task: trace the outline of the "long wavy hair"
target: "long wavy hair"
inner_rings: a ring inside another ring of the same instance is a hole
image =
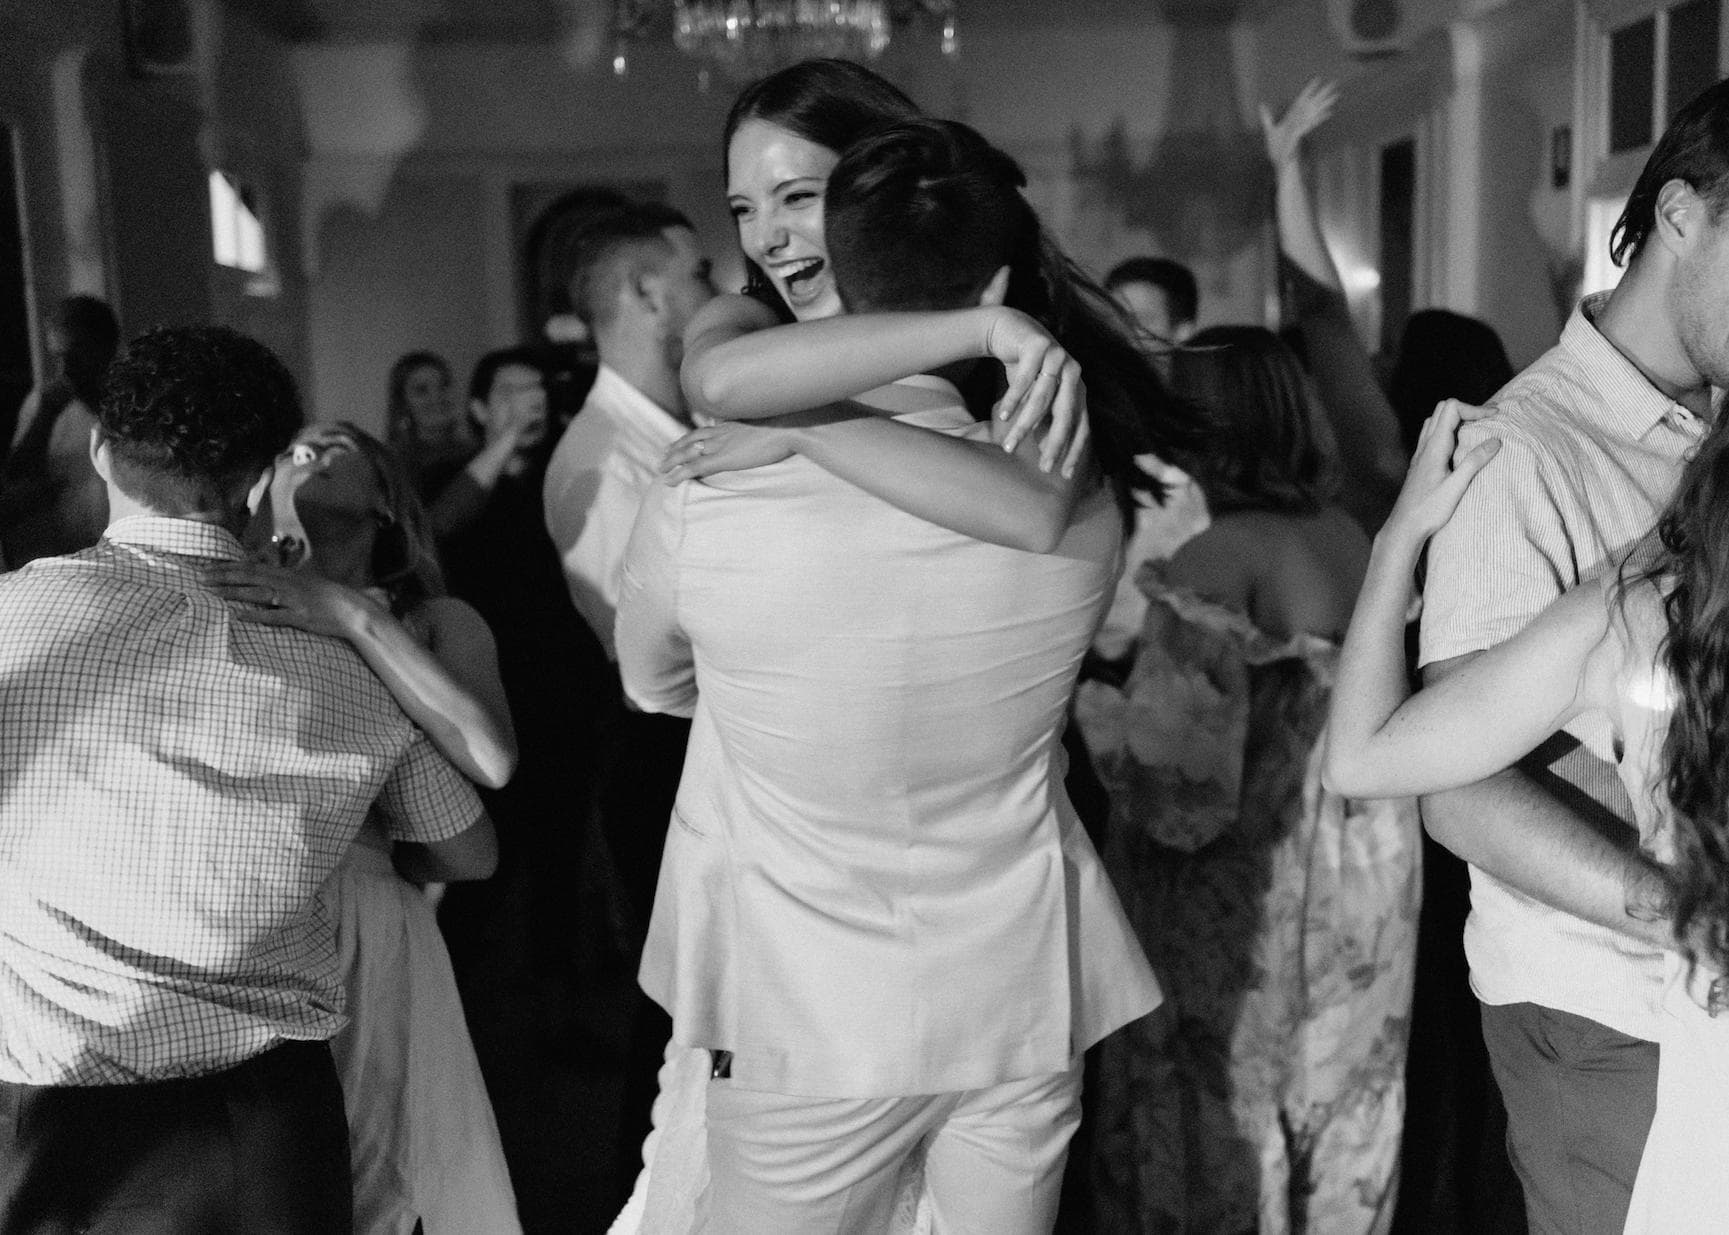
[[[1262,327],[1241,325],[1208,327],[1170,353],[1171,379],[1176,390],[1209,409],[1208,441],[1190,470],[1214,514],[1245,510],[1265,510],[1302,514],[1318,512],[1333,498],[1337,487],[1310,384],[1296,355],[1274,333]]]
[[[431,368],[441,372],[448,387],[454,379],[450,364],[441,356],[431,351],[419,350],[409,352],[398,358],[391,367],[387,381],[387,431],[391,445],[399,446],[417,437],[417,426],[408,405],[406,390],[408,379],[417,369]]]
[[[1664,784],[1675,814],[1672,918],[1677,936],[1691,960],[1702,950],[1708,965],[1729,970],[1729,428],[1719,423],[1686,467],[1679,487],[1658,524],[1659,551],[1651,566],[1633,577],[1663,589],[1666,628],[1659,659],[1670,675],[1679,695],[1663,746]]]
[[[389,596],[392,609],[399,617],[431,598],[445,594],[445,585],[429,521],[406,468],[395,450],[351,421],[341,421],[310,428],[301,434],[299,441],[354,450],[368,461],[377,482],[383,510],[370,565],[373,582]]]

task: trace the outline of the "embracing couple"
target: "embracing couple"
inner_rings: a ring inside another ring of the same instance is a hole
[[[1103,294],[1059,254],[1022,196],[1020,168],[966,126],[926,118],[892,85],[851,63],[803,63],[746,89],[727,122],[728,193],[754,286],[706,305],[687,330],[683,383],[693,409],[716,420],[673,446],[667,480],[644,501],[624,564],[616,636],[624,688],[640,708],[692,716],[691,737],[642,964],[643,987],[672,1014],[674,1030],[645,1178],[621,1226],[644,1230],[863,1232],[922,1222],[941,1230],[1042,1233],[1053,1226],[1068,1141],[1079,1119],[1080,1055],[1090,1044],[1159,1004],[1159,989],[1063,789],[1062,727],[1075,676],[1117,580],[1126,505],[1159,485],[1142,467],[1153,454],[1179,458],[1194,429]]]

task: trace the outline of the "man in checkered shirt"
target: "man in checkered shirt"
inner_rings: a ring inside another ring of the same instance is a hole
[[[375,803],[406,861],[424,878],[484,878],[496,858],[491,827],[467,781],[435,751],[346,642],[238,620],[203,584],[206,566],[242,556],[236,533],[302,418],[291,377],[266,347],[226,329],[158,330],[137,338],[112,370],[92,438],[92,461],[108,488],[111,524],[96,547],[0,576],[0,1230],[261,1230],[328,1233],[351,1229],[348,1145],[341,1093],[325,1042],[344,1021],[332,928],[316,895]]]

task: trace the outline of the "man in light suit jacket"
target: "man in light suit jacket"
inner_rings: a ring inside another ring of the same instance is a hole
[[[943,1228],[1029,1233],[1051,1229],[1068,1141],[1079,1118],[1080,1052],[1159,1003],[1158,987],[1064,793],[1060,730],[1079,664],[1111,593],[1120,556],[1120,518],[1107,493],[1086,496],[1058,549],[1043,556],[982,543],[901,512],[796,455],[769,466],[654,492],[645,500],[625,562],[616,639],[626,692],[643,709],[693,715],[692,734],[642,967],[642,986],[673,1015],[677,1043],[718,1053],[708,1097],[709,1231],[844,1232],[883,1229],[902,1166],[923,1147],[928,1197]],[[999,269],[1014,240],[956,245],[927,227],[904,229],[908,253],[876,255],[869,265],[909,271],[992,255],[965,275],[956,308],[1001,296]],[[874,412],[942,433],[987,436],[948,380],[922,375],[861,397]],[[844,276],[849,214],[908,205],[865,192],[849,205],[830,189],[829,249]],[[892,310],[906,303],[864,277],[841,284],[849,305]]]

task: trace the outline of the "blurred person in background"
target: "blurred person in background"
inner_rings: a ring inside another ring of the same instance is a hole
[[[15,568],[38,557],[64,554],[94,545],[108,521],[106,490],[90,463],[90,438],[104,375],[119,346],[119,325],[109,305],[94,297],[76,294],[58,304],[48,327],[46,348],[54,376],[29,394],[19,410],[17,428],[0,479],[0,551],[7,566]]]
[[[1106,275],[1104,285],[1124,306],[1141,330],[1153,340],[1168,345],[1183,343],[1196,332],[1199,307],[1198,283],[1193,273],[1186,265],[1168,258],[1141,256],[1123,260]]]
[[[1166,564],[1143,567],[1137,581],[1149,600],[1144,629],[1123,687],[1084,683],[1075,708],[1112,806],[1106,863],[1171,1002],[1102,1046],[1094,1139],[1100,1230],[1382,1232],[1394,1205],[1419,876],[1417,815],[1412,801],[1353,802],[1319,792],[1319,746],[1333,664],[1367,560],[1368,538],[1335,498],[1339,485],[1305,375],[1287,348],[1262,327],[1211,327],[1171,358],[1174,386],[1218,417],[1216,444],[1194,468],[1213,519]]]
[[[489,352],[478,361],[469,384],[468,410],[486,444],[502,461],[486,485],[465,469],[451,484],[465,488],[472,514],[441,537],[439,547],[449,593],[473,605],[496,637],[499,670],[519,747],[518,770],[507,785],[482,792],[499,830],[500,874],[493,881],[450,888],[440,905],[440,917],[485,1070],[521,1071],[522,1083],[493,1088],[502,1136],[513,1163],[543,1128],[533,1111],[509,1109],[502,1095],[531,1096],[544,1061],[523,1042],[568,1054],[577,1010],[577,970],[583,944],[580,894],[584,833],[609,673],[598,642],[570,604],[556,550],[541,514],[544,478],[551,449],[542,369],[532,349],[510,348]]]

